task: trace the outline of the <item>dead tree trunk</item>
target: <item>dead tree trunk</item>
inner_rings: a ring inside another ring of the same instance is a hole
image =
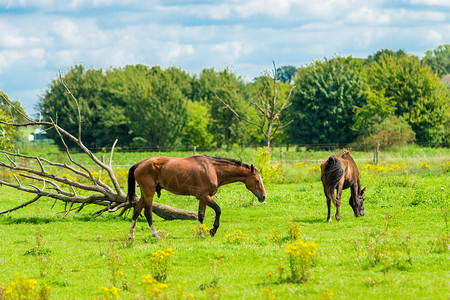
[[[75,136],[59,126],[52,119],[48,122],[40,121],[34,121],[17,110],[29,122],[22,124],[0,121],[0,123],[16,127],[31,126],[42,126],[50,130],[56,130],[65,148],[65,153],[71,163],[64,163],[54,162],[42,157],[24,155],[7,151],[1,150],[6,160],[0,160],[0,167],[8,169],[12,172],[11,180],[0,180],[0,185],[6,186],[35,195],[34,198],[16,207],[0,212],[0,214],[9,213],[33,203],[42,197],[52,198],[66,203],[65,215],[74,210],[79,211],[88,204],[95,204],[105,207],[94,213],[98,216],[105,212],[116,212],[120,210],[120,216],[137,204],[139,198],[136,194],[133,199],[129,199],[122,190],[112,168],[112,158],[117,139],[112,147],[108,165],[96,157],[83,143],[81,139],[81,115],[77,100],[64,83],[60,74],[60,79],[78,108],[78,135]],[[197,212],[183,210],[153,202],[153,213],[165,219],[197,219]],[[66,138],[76,143],[82,152],[86,154],[100,171],[97,173],[73,159],[66,144]],[[107,172],[108,183],[101,180],[101,172]],[[3,97],[6,102],[14,109],[15,108],[7,98]],[[74,208],[74,204],[80,204],[79,207]],[[16,158],[20,159],[20,163],[16,163]],[[51,169],[60,171],[51,173]],[[83,191],[82,196],[79,191]],[[23,185],[25,180],[27,184]]]

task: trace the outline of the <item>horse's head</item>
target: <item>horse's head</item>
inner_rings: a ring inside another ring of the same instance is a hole
[[[351,205],[354,211],[355,217],[364,216],[365,213],[364,208],[364,200],[365,202],[364,194],[365,190],[366,192],[366,188],[367,187],[363,188],[358,196],[357,195],[356,203],[352,204]]]
[[[263,181],[262,178],[256,168],[252,165],[250,166],[251,174],[245,181],[246,188],[252,192],[258,199],[259,202],[265,202],[266,198],[266,193],[263,185]]]

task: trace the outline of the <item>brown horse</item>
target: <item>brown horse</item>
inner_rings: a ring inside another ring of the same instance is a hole
[[[337,157],[333,155],[323,161],[321,165],[321,178],[327,200],[328,213],[327,222],[331,221],[330,213],[332,201],[336,207],[336,212],[335,216],[337,221],[340,222],[340,216],[341,194],[344,189],[351,188],[351,196],[349,202],[353,210],[356,217],[364,216],[364,194],[366,187],[361,190],[361,186],[359,178],[359,172],[355,162],[350,155],[348,151],[345,150],[341,157]],[[337,191],[337,196],[334,195],[335,188]]]
[[[151,229],[152,235],[158,240],[159,236],[152,222],[152,205],[155,192],[160,195],[161,188],[178,195],[193,195],[199,200],[198,215],[198,224],[202,224],[204,219],[206,206],[211,207],[215,212],[215,219],[213,227],[210,231],[210,235],[214,236],[218,228],[221,211],[220,207],[211,199],[220,186],[239,181],[245,183],[247,189],[251,191],[261,202],[265,202],[266,194],[261,176],[255,167],[232,159],[218,158],[201,155],[196,155],[185,158],[159,157],[145,159],[130,168],[128,178],[128,197],[130,201],[135,198],[136,187],[135,180],[139,185],[141,192],[141,198],[135,207],[130,230],[130,238],[134,240],[134,233],[137,220],[143,208],[145,207],[144,214]]]

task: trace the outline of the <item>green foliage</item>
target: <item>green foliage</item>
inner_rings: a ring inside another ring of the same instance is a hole
[[[430,142],[437,143],[448,142],[449,135],[447,127],[450,116],[450,91],[428,67],[421,65],[417,57],[407,55],[395,56],[382,54],[378,60],[370,64],[365,70],[365,79],[371,90],[376,91],[387,99],[391,99],[395,104],[395,115],[404,117],[411,126],[416,135],[416,140],[420,142]]]
[[[392,97],[385,97],[385,90],[377,91],[372,91],[368,85],[364,85],[364,88],[362,92],[366,97],[366,102],[360,107],[355,105],[353,110],[355,114],[354,117],[355,124],[354,122],[353,128],[357,130],[360,136],[366,136],[374,132],[374,126],[378,125],[382,122],[389,116],[394,115],[396,107],[395,106],[395,101],[392,101]]]
[[[358,144],[366,146],[367,149],[372,149],[378,145],[384,148],[395,146],[404,146],[412,143],[415,139],[415,134],[408,123],[401,117],[390,116],[384,119],[381,123],[373,125],[370,129],[370,133],[366,136],[361,136],[358,140]]]
[[[352,130],[353,120],[352,110],[354,106],[361,106],[365,101],[364,95],[360,93],[363,86],[363,81],[359,74],[359,64],[353,58],[335,57],[328,60],[316,61],[308,66],[300,69],[295,82],[296,87],[289,112],[293,119],[293,123],[287,129],[293,143],[328,143],[351,142],[356,136],[356,131]]]
[[[445,45],[440,45],[436,48],[434,50],[430,50],[426,51],[425,55],[421,61],[426,64],[429,65],[432,70],[437,73],[441,76],[446,76],[444,75],[450,74],[450,44],[443,44]]]
[[[12,122],[22,123],[26,114],[19,100],[12,100],[4,93],[0,90],[0,121],[7,122],[11,123]],[[11,150],[16,143],[20,136],[19,129],[5,124],[0,124],[0,149],[5,150]],[[12,104],[16,109],[11,108]]]
[[[200,74],[199,79],[196,81],[194,90],[195,94],[195,99],[203,100],[208,104],[210,111],[210,121],[208,125],[209,134],[214,137],[214,143],[218,146],[226,145],[228,150],[232,144],[237,143],[242,144],[245,140],[247,128],[244,122],[235,116],[233,112],[228,109],[217,97],[221,99],[231,106],[240,116],[246,116],[246,89],[245,84],[242,79],[228,69],[218,72],[213,69],[204,69]]]
[[[209,112],[209,108],[208,104],[202,101],[188,101],[187,107],[188,121],[184,129],[183,134],[183,143],[199,147],[211,147],[214,136],[208,131],[208,126],[211,122],[211,117]]]
[[[255,164],[260,173],[263,178],[265,183],[273,183],[271,182],[277,183],[282,182],[284,177],[281,163],[271,163],[271,155],[267,148],[260,148],[256,154],[256,159]]]

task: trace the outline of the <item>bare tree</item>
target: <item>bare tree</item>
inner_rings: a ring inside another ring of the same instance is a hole
[[[270,142],[272,137],[274,136],[278,129],[281,129],[289,125],[292,121],[287,121],[287,116],[283,119],[281,119],[281,114],[290,104],[290,98],[295,87],[296,86],[291,86],[289,93],[285,99],[280,99],[278,93],[278,74],[275,62],[273,62],[274,68],[272,76],[268,73],[273,85],[273,95],[266,97],[264,92],[267,87],[265,85],[263,93],[258,93],[258,100],[251,100],[251,104],[256,108],[257,112],[258,121],[249,120],[239,114],[227,103],[216,94],[217,99],[219,100],[240,119],[260,129],[265,139],[265,141],[268,151],[270,151]]]
[[[33,203],[42,197],[47,197],[62,201],[66,203],[64,217],[72,210],[80,211],[86,204],[95,204],[105,207],[96,212],[97,216],[105,212],[115,212],[121,210],[119,216],[123,215],[127,210],[135,206],[140,198],[136,195],[130,200],[122,190],[112,168],[112,159],[117,140],[113,144],[109,158],[109,163],[105,163],[91,152],[83,143],[81,139],[81,114],[77,99],[73,95],[63,81],[60,73],[59,78],[76,105],[78,113],[78,129],[77,136],[73,135],[61,127],[53,119],[49,121],[34,121],[18,110],[27,122],[22,124],[11,122],[0,121],[0,123],[16,127],[33,126],[41,126],[47,128],[46,130],[56,130],[65,148],[65,152],[70,163],[54,162],[42,157],[32,156],[1,150],[8,161],[0,161],[0,167],[14,171],[17,175],[13,173],[13,182],[0,179],[0,184],[35,195],[34,198],[16,207],[0,212],[0,214],[9,213]],[[153,202],[153,213],[165,219],[197,219],[197,212],[182,210]],[[74,160],[66,143],[66,139],[75,142],[83,153],[85,153],[99,170],[98,174],[84,165]],[[54,169],[74,175],[83,180],[76,180],[70,176],[66,176],[49,172]],[[102,181],[101,176],[102,171],[106,172],[108,180]],[[6,103],[15,109],[9,99],[2,95]],[[24,180],[33,182],[26,185],[22,184]],[[75,209],[74,204],[81,204]],[[15,162],[20,159],[20,163]],[[87,190],[89,195],[85,195]]]

